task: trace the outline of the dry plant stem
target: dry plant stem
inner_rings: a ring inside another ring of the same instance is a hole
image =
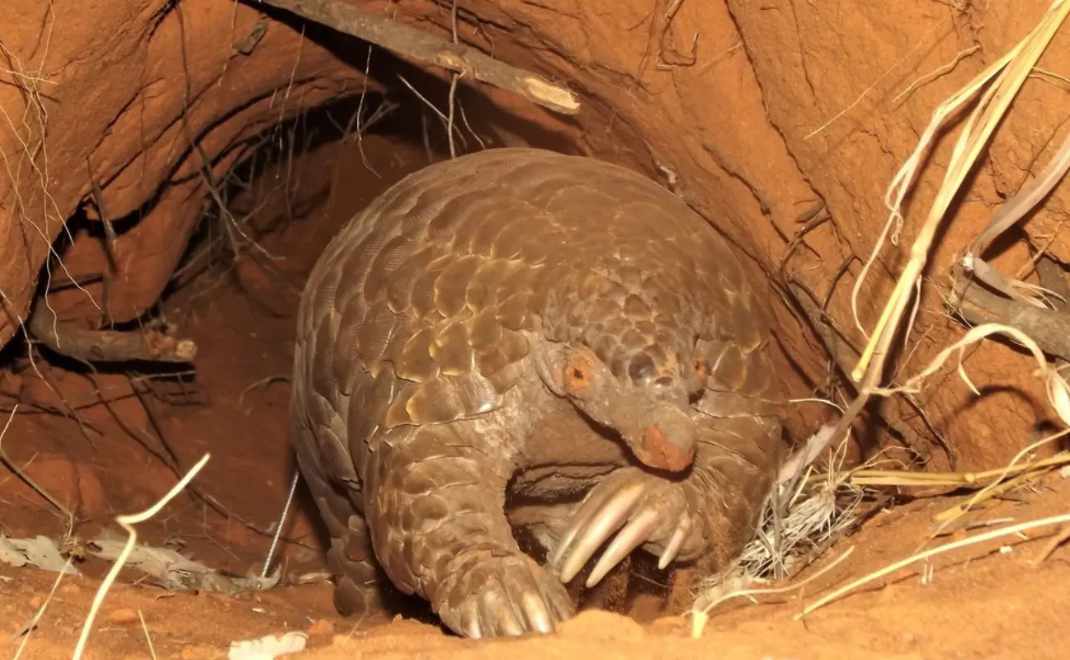
[[[72,656],[72,660],[79,660],[83,655],[95,617],[110,587],[114,582],[137,542],[137,533],[134,526],[153,517],[188,485],[210,459],[210,454],[206,453],[187,473],[181,480],[177,483],[158,501],[151,507],[137,514],[119,516],[115,519],[128,533],[128,539],[122,550],[98,588]]]
[[[448,110],[447,133],[451,160],[457,156],[453,131],[454,127],[456,103],[455,99],[459,77],[463,77],[463,73],[451,72],[448,99]],[[456,47],[459,43],[457,27],[457,11],[458,9],[457,0],[453,0],[451,8],[451,32],[452,44]]]
[[[976,472],[922,472],[898,470],[877,470],[865,469],[853,471],[849,479],[851,484],[861,486],[892,486],[915,487],[945,486],[982,488],[992,482],[998,481],[1007,476],[1070,463],[1070,451],[1062,451],[1050,457],[1026,464]],[[827,478],[828,474],[816,474],[810,479],[819,480]]]
[[[1060,532],[1046,544],[1037,557],[1033,562],[1034,566],[1038,566],[1045,561],[1056,549],[1070,538],[1070,525],[1064,525]]]
[[[1010,298],[1043,309],[1047,308],[1037,290],[1029,291],[1035,287],[1013,277],[1006,276],[982,259],[983,254],[995,239],[1017,223],[1042,201],[1063,178],[1070,167],[1070,134],[1068,134],[1052,159],[1038,176],[1024,185],[1013,197],[1002,204],[993,215],[989,224],[970,246],[962,260],[962,265],[973,276]],[[961,274],[955,279],[961,286]]]
[[[54,596],[61,582],[72,562],[72,558],[68,557],[63,569],[57,572],[57,576],[47,597],[24,628],[25,632],[13,658],[15,660],[19,659],[33,631],[37,626]]]
[[[939,67],[933,71],[917,79],[906,88],[894,97],[891,102],[893,106],[897,104],[905,97],[913,93],[916,89],[933,81],[940,77],[949,73],[956,67],[961,60],[978,51],[981,47],[978,43],[972,46],[958,52],[951,61]]]
[[[979,503],[987,499],[1012,490],[1027,483],[1041,474],[1050,470],[1055,465],[1036,468],[1007,481],[1002,482],[1011,472],[1022,458],[1028,455],[1041,446],[1061,438],[1070,432],[1070,428],[1049,435],[1021,449],[1002,470],[995,479],[966,501],[959,504],[934,516],[934,520],[941,523],[941,530],[947,525],[968,512]],[[1061,452],[1064,462],[1066,458],[1066,452]]]
[[[1041,527],[1070,522],[1070,513],[1043,518],[1002,528],[938,546],[910,556],[851,582],[827,594],[805,608],[793,618],[800,620],[814,611],[836,600],[855,589],[916,562],[939,554],[1002,537]]]
[[[150,634],[141,609],[137,609],[137,613],[146,639],[147,644],[152,660],[157,660],[157,656],[152,639]]]
[[[295,471],[281,515],[277,527],[267,554],[261,575],[261,578],[267,578],[269,573],[270,567],[287,518],[288,512],[292,504],[293,499],[300,476],[300,471]]]
[[[937,111],[926,134],[935,129],[950,112],[949,108],[958,107],[974,96],[983,84],[1005,65],[999,76],[984,93],[956,141],[945,176],[928,216],[910,250],[910,258],[899,278],[857,365],[850,375],[857,381],[861,381],[859,393],[838,425],[832,441],[837,441],[871,395],[877,391],[891,345],[901,326],[902,317],[920,276],[924,270],[935,235],[957,192],[1032,68],[1070,10],[1070,3],[1057,0],[1033,31],[995,64],[991,66]],[[911,181],[925,143],[924,138],[889,187],[889,198],[895,196],[895,204],[889,204],[892,213],[877,245],[878,250],[889,227],[899,215],[898,209]],[[864,272],[856,283],[855,294]]]
[[[1017,222],[1050,193],[1070,168],[1070,134],[1068,134],[1052,159],[1037,178],[1027,183],[1010,199],[1001,205],[994,214],[989,224],[975,240],[967,252],[979,257],[992,243],[1000,235]]]
[[[814,296],[802,285],[792,281],[787,284],[789,291],[825,348],[827,353],[845,377],[849,375],[853,364],[857,361],[859,353],[847,338],[833,326],[832,322],[815,301]],[[902,418],[893,408],[885,408],[871,411],[874,415],[901,437],[907,446],[927,458],[930,453],[930,446]],[[940,434],[930,428],[934,436],[953,464],[955,459],[954,451],[941,439]],[[828,438],[829,443],[842,437],[841,432],[845,433],[850,424],[834,431]],[[925,414],[920,405],[913,397],[906,397],[906,401],[922,416]]]
[[[1040,308],[1033,305],[994,294],[978,284],[956,277],[956,284],[950,304],[955,311],[972,324],[999,323],[1015,327],[1031,337],[1044,352],[1070,361],[1070,314]]]
[[[851,308],[855,324],[863,336],[869,337],[859,319],[857,301],[862,285],[890,233],[895,244],[903,218],[901,212],[903,202],[912,185],[923,158],[936,138],[936,133],[948,119],[958,113],[963,106],[974,98],[988,81],[999,73],[1022,49],[1024,40],[975,77],[965,86],[935,110],[925,130],[911,154],[898,171],[887,189],[884,202],[890,213],[869,257],[864,261],[863,266],[854,283],[851,294]],[[882,317],[878,327],[886,320]]]
[[[87,362],[102,362],[144,361],[172,363],[188,363],[193,361],[197,351],[196,343],[190,339],[177,339],[152,330],[128,332],[93,330],[58,324],[54,312],[42,304],[37,304],[29,320],[28,328],[31,335],[56,353]]]
[[[1024,487],[1035,481],[1049,470],[1041,469],[1041,470],[1026,472],[1006,481],[994,482],[976,493],[969,500],[960,503],[933,516],[933,521],[938,523],[935,530],[930,534],[930,538],[926,539],[919,546],[918,550],[928,544],[929,540],[941,535],[948,527],[954,524],[957,520],[971,511],[979,504],[984,501]]]
[[[254,4],[266,4],[289,12],[389,50],[400,56],[422,63],[434,65],[521,95],[533,102],[558,113],[573,115],[579,112],[580,104],[572,92],[534,73],[501,62],[462,44],[454,44],[385,17],[362,12],[352,4],[338,0],[258,0]]]
[[[20,405],[15,403],[0,433],[0,462],[29,487],[41,496],[69,521],[74,521],[73,514],[45,489],[38,484],[8,457],[2,446],[4,438]]]
[[[708,613],[716,606],[733,598],[746,597],[757,595],[768,595],[784,593],[798,590],[829,572],[852,554],[855,548],[852,546],[842,553],[834,560],[810,576],[796,583],[782,587],[770,588],[742,589],[733,591],[723,595],[700,608],[696,607],[689,612],[692,616],[692,624],[691,635],[692,639],[700,638],[708,620]]]

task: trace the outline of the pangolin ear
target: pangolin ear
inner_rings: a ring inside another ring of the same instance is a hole
[[[605,368],[594,353],[586,347],[574,347],[564,344],[555,344],[547,346],[535,355],[535,364],[537,373],[550,390],[558,395],[578,399],[590,398],[599,385],[601,373]]]
[[[570,350],[569,346],[559,343],[543,343],[539,350],[535,351],[532,356],[536,372],[545,385],[555,394],[562,397],[567,396],[564,380],[564,369]]]
[[[601,371],[605,371],[605,367],[591,350],[585,347],[571,350],[565,356],[564,364],[560,370],[564,391],[568,396],[578,399],[583,400],[592,398],[597,390],[603,385],[600,381]]]

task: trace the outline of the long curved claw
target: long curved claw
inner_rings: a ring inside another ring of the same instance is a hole
[[[482,636],[482,629],[480,625],[480,618],[476,607],[474,603],[464,607],[460,617],[460,629],[467,638],[477,639]]]
[[[497,583],[497,588],[491,588],[484,591],[480,598],[480,610],[482,627],[485,633],[494,636],[518,636],[524,634],[524,628],[518,620],[505,585],[499,577],[492,580]]]
[[[574,605],[567,595],[567,592],[560,593],[544,588],[542,590],[545,603],[548,603],[551,609],[552,621],[564,621],[570,618],[574,613]],[[554,585],[558,587],[559,583]]]
[[[582,502],[572,517],[572,522],[563,534],[557,546],[551,554],[549,561],[550,566],[559,566],[576,537],[589,521],[599,514],[608,502],[619,495],[622,491],[618,490],[594,488]]]
[[[616,531],[621,527],[630,514],[634,506],[644,491],[642,483],[625,487],[611,495],[610,501],[593,515],[581,518],[582,522],[576,525],[575,533],[571,530],[567,536],[574,542],[568,546],[562,545],[562,551],[558,553],[561,581],[567,583],[573,579],[601,545]]]
[[[684,516],[679,523],[669,541],[662,552],[657,565],[659,570],[663,570],[674,560],[688,535],[691,529],[692,523],[690,516]]]
[[[518,552],[512,555],[504,554],[474,562],[461,556],[461,567],[449,575],[455,578],[435,592],[433,604],[444,622],[453,630],[471,638],[524,635],[530,633],[552,633],[557,623],[568,619],[572,614],[572,601],[557,577]]]
[[[521,598],[522,602],[518,604],[519,608],[526,618],[529,628],[543,634],[547,634],[553,632],[554,628],[551,616],[546,604],[537,594],[529,592],[525,592]]]
[[[646,509],[638,516],[629,522],[617,535],[609,546],[604,552],[588,577],[585,584],[587,588],[591,588],[598,584],[608,572],[637,547],[643,544],[657,526],[659,514],[656,509]]]

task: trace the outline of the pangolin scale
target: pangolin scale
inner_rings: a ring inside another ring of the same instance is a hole
[[[780,451],[779,384],[769,358],[768,311],[755,292],[754,274],[710,225],[678,198],[635,172],[596,160],[531,149],[494,149],[432,165],[401,180],[356,216],[330,243],[310,276],[299,310],[292,402],[293,435],[298,461],[332,539],[328,559],[336,580],[335,604],[344,613],[364,612],[381,604],[383,580],[428,600],[447,627],[472,637],[551,631],[574,608],[563,586],[602,548],[587,584],[592,584],[637,546],[658,555],[660,566],[710,553],[727,561],[750,535]],[[518,498],[527,503],[525,523],[538,528],[549,553],[546,567],[522,552],[514,540],[507,512]]]

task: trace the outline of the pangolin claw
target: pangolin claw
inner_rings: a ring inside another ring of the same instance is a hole
[[[523,635],[530,633],[552,633],[556,624],[572,616],[571,601],[559,582],[526,556],[509,556],[488,558],[471,569],[471,574],[456,579],[450,589],[442,594],[441,603],[436,609],[446,624],[470,638]],[[458,589],[464,593],[454,593]]]
[[[683,543],[690,531],[692,525],[690,516],[685,516],[679,523],[672,536],[659,557],[658,566],[658,570],[664,570],[676,557]]]
[[[647,509],[627,523],[623,530],[616,536],[601,557],[588,577],[585,583],[588,588],[595,587],[611,569],[632,552],[636,548],[644,543],[657,526],[659,513],[655,510]]]
[[[660,549],[659,568],[663,569],[679,556],[685,545],[694,547],[700,542],[693,524],[697,514],[681,483],[667,480],[636,468],[623,468],[593,487],[574,513],[571,522],[551,556],[550,563],[557,571],[561,581],[567,583],[579,573],[600,547],[613,538],[586,580],[586,587],[593,587],[637,547],[646,546],[650,549]]]

